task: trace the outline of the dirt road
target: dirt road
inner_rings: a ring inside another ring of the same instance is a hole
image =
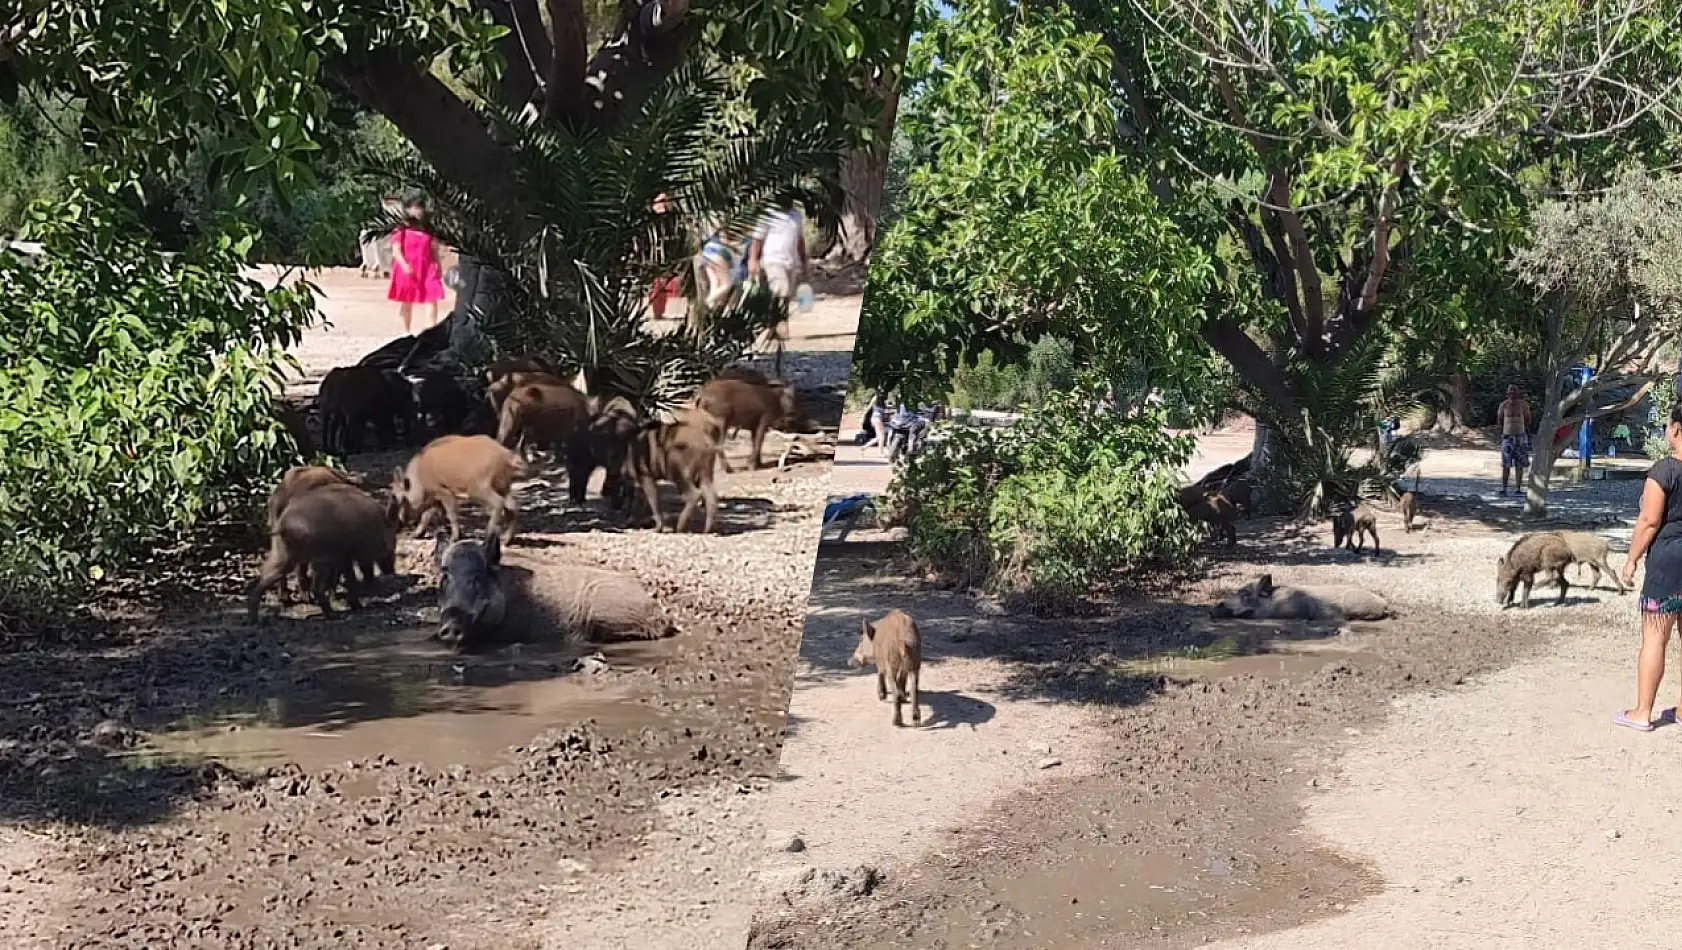
[[[506,555],[512,573],[541,598],[561,565],[582,564],[625,571],[645,583],[679,631],[672,639],[620,643],[536,642],[469,659],[446,654],[431,639],[430,542],[401,541],[399,573],[362,612],[328,623],[311,607],[292,607],[259,628],[245,625],[238,603],[262,543],[253,529],[189,558],[162,551],[153,569],[106,593],[106,622],[56,643],[17,648],[0,667],[0,928],[8,948],[402,948],[692,948],[740,940],[762,831],[758,805],[773,773],[828,473],[826,463],[723,477],[720,534],[659,535],[598,508],[568,510],[561,478],[541,474],[522,487],[522,531]],[[394,335],[371,283],[339,272],[322,279],[332,331],[312,332],[299,353],[306,370],[326,371]],[[806,385],[842,386],[849,353],[803,352],[797,378]],[[353,472],[381,485],[405,451],[352,459]]]
[[[1381,524],[1383,557],[1331,552],[1324,534],[1255,522],[1241,526],[1241,552],[1214,564],[1210,578],[1187,589],[1150,595],[1106,618],[1048,622],[993,616],[960,596],[919,590],[888,570],[890,549],[846,546],[819,560],[779,782],[768,807],[772,837],[751,948],[1061,949],[1374,946],[1601,946],[1609,933],[1629,945],[1655,945],[1662,915],[1620,869],[1668,877],[1672,837],[1661,770],[1670,729],[1646,737],[1613,729],[1609,716],[1628,700],[1635,634],[1633,597],[1576,590],[1567,606],[1498,611],[1492,565],[1509,544],[1517,502],[1444,501],[1442,494],[1492,489],[1477,458],[1446,459],[1444,479],[1425,478],[1429,528],[1408,536],[1392,518]],[[1211,620],[1205,607],[1218,594],[1266,570],[1279,582],[1349,582],[1386,594],[1396,618],[1335,628]],[[843,668],[859,618],[897,605],[917,615],[926,637],[923,685],[934,719],[920,729],[894,730],[868,676]],[[1557,497],[1560,518],[1592,527],[1632,512],[1640,482],[1600,482]]]

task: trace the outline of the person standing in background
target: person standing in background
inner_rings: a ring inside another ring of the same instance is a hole
[[[1532,420],[1531,409],[1516,385],[1508,385],[1506,399],[1498,406],[1497,417],[1501,425],[1501,458],[1502,470],[1500,495],[1507,496],[1509,476],[1516,473],[1513,483],[1513,494],[1522,496],[1525,473],[1530,463],[1530,441],[1529,430]]]
[[[660,276],[655,278],[650,297],[651,310],[655,320],[664,319],[668,300],[674,296],[680,296],[682,292],[682,282],[680,276]],[[658,215],[668,214],[671,210],[669,195],[662,191],[653,201],[653,210]]]
[[[785,308],[793,301],[808,266],[808,255],[805,238],[805,219],[797,205],[794,193],[784,193],[762,220],[753,237],[748,263],[749,281],[762,275],[769,292]],[[775,371],[780,376],[786,339],[787,315],[769,331],[775,350]]]
[[[398,227],[392,237],[394,265],[388,298],[399,303],[399,313],[406,334],[412,333],[412,317],[414,305],[418,303],[427,307],[427,329],[437,323],[439,303],[445,295],[438,245],[431,235],[420,228],[426,211],[423,199],[417,197],[408,202],[405,209],[406,222]]]
[[[365,278],[373,277],[386,278],[390,276],[393,264],[392,242],[390,233],[382,234],[376,232],[366,235],[361,244],[361,266],[360,277]],[[400,200],[396,196],[386,195],[381,202],[382,209],[388,217],[398,217],[402,215],[403,209]]]

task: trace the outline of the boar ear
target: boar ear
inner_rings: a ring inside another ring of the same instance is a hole
[[[861,631],[862,636],[866,639],[873,640],[876,631],[873,625],[869,621],[865,620],[860,622],[862,626]]]
[[[1271,574],[1264,574],[1258,579],[1256,587],[1258,594],[1265,597],[1270,595],[1274,587]]]
[[[492,532],[483,546],[487,562],[492,569],[500,566],[501,544],[500,534]]]

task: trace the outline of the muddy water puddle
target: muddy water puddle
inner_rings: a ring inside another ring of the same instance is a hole
[[[1369,655],[1369,648],[1382,623],[1351,624],[1339,631],[1323,636],[1305,636],[1305,631],[1285,625],[1251,623],[1212,627],[1220,636],[1212,647],[1193,655],[1162,655],[1123,664],[1130,672],[1213,681],[1249,676],[1294,679],[1306,678],[1331,665]]]
[[[592,719],[611,732],[670,727],[671,713],[640,703],[617,677],[599,677],[592,670],[649,668],[671,656],[670,640],[603,645],[594,653],[513,647],[487,656],[457,657],[427,642],[425,631],[406,631],[402,641],[357,645],[307,659],[297,681],[237,710],[197,717],[150,736],[150,747],[134,757],[137,762],[218,760],[240,769],[294,763],[308,771],[381,755],[434,768],[453,766],[482,767],[497,764],[511,747],[525,744],[545,731]]]

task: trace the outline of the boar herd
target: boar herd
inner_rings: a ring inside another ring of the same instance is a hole
[[[318,399],[323,445],[331,453],[361,450],[370,427],[386,446],[432,436],[408,462],[394,471],[383,500],[332,468],[304,465],[287,471],[267,502],[269,552],[247,596],[247,615],[256,622],[264,594],[277,586],[283,603],[290,601],[289,578],[330,618],[333,595],[342,588],[349,608],[356,610],[377,573],[394,574],[397,533],[413,525],[416,537],[427,537],[442,514],[448,529],[435,534],[434,561],[441,577],[438,640],[464,651],[502,626],[509,609],[501,555],[515,537],[520,508],[516,482],[532,473],[531,451],[545,451],[567,471],[569,501],[582,506],[595,471],[606,470],[601,495],[616,510],[634,507],[638,488],[658,531],[667,530],[657,483],[672,482],[686,498],[674,528],[684,531],[700,506],[704,508],[702,531],[715,531],[719,501],[713,478],[717,466],[732,472],[721,445],[731,433],[745,429],[752,434],[752,468],[762,468],[761,451],[767,430],[812,431],[793,386],[743,367],[728,370],[699,389],[690,406],[670,422],[645,418],[627,398],[592,399],[539,358],[525,357],[494,363],[486,372],[485,398],[478,407],[449,373],[422,374],[414,381],[397,371],[366,365],[334,369],[323,381]],[[572,627],[661,635],[670,631],[652,600],[634,581],[611,572],[568,567],[560,611]],[[459,507],[470,499],[489,514],[485,540],[464,539]],[[303,428],[295,413],[283,422]]]

